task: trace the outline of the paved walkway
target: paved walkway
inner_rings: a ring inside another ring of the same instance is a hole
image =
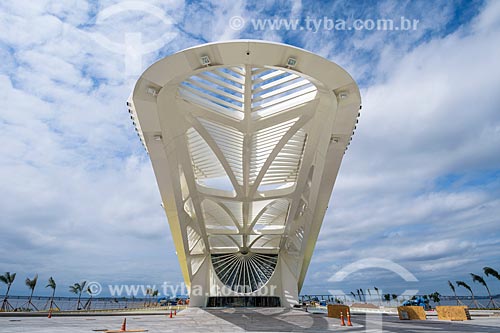
[[[353,327],[340,327],[338,319],[328,318],[321,314],[312,314],[297,310],[274,308],[246,309],[215,309],[207,310],[191,308],[179,313],[171,319],[165,315],[127,315],[127,329],[146,329],[151,333],[170,332],[239,332],[243,331],[258,332],[321,332],[325,331],[374,332],[404,332],[411,333],[437,332],[441,333],[454,332],[500,332],[500,318],[479,318],[466,322],[447,322],[434,319],[423,321],[400,321],[396,316],[380,315],[353,315]],[[123,317],[115,316],[105,317],[101,316],[91,317],[54,317],[50,319],[38,317],[0,317],[0,333],[30,332],[51,333],[66,332],[83,333],[100,332],[110,329],[120,329]]]

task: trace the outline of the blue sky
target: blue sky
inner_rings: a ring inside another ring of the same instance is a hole
[[[140,36],[142,43],[156,42],[156,47],[139,58],[140,71],[165,56],[200,43],[241,38],[262,39],[291,44],[322,55],[347,69],[361,87],[363,110],[355,137],[346,153],[304,286],[303,293],[326,293],[330,289],[351,290],[376,287],[396,293],[409,288],[450,295],[446,280],[468,280],[478,294],[484,294],[483,287],[473,284],[468,274],[488,265],[500,271],[500,96],[497,91],[500,84],[500,3],[496,1],[327,1],[213,1],[185,2],[180,0],[141,2],[155,8],[158,15],[129,9],[102,19],[103,12],[117,4],[125,8],[139,7],[138,2],[94,1],[3,1],[0,5],[0,90],[3,105],[0,114],[0,271],[18,272],[14,293],[27,293],[22,280],[38,272],[43,281],[53,274],[63,296],[70,284],[84,279],[103,283],[138,283],[155,284],[180,282],[182,278],[149,159],[136,136],[125,105],[138,74],[126,68],[127,56],[123,54],[128,36]],[[398,22],[401,17],[420,20],[415,31],[358,31],[255,29],[255,19],[299,19],[302,27],[306,19],[392,19]],[[359,270],[340,283],[326,280],[347,265],[372,257],[392,260],[412,272],[420,282],[405,282],[397,275],[381,268]],[[231,17],[240,16],[246,24],[239,31],[230,27]],[[493,292],[500,293],[500,282],[487,278]]]

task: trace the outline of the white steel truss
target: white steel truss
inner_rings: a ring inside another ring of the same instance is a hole
[[[285,45],[253,41],[236,41],[204,45],[186,50],[163,59],[151,66],[139,79],[127,104],[139,136],[150,155],[186,284],[202,286],[207,292],[199,297],[191,296],[193,305],[205,305],[207,296],[221,296],[217,287],[228,287],[234,295],[253,295],[267,285],[274,284],[283,304],[294,304],[303,282],[342,158],[354,132],[360,107],[359,89],[353,79],[339,66],[311,53]]]

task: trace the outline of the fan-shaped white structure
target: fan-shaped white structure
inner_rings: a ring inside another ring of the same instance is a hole
[[[295,304],[304,279],[342,158],[354,132],[360,107],[359,88],[346,71],[330,61],[300,49],[280,44],[255,41],[235,41],[208,44],[188,49],[158,61],[145,71],[138,81],[128,104],[138,135],[150,155],[185,281],[191,288],[191,305],[232,304],[241,296],[254,297],[254,304],[289,306]],[[231,296],[230,301],[225,302],[223,296]]]

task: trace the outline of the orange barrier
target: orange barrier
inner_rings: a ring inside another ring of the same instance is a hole
[[[328,304],[327,307],[327,316],[332,318],[336,318],[340,319],[340,314],[341,312],[346,313],[350,311],[349,307],[345,305],[337,304]]]
[[[426,314],[423,307],[421,306],[400,306],[396,309],[398,310],[399,319],[402,320],[426,320]]]
[[[467,306],[436,306],[437,315],[439,320],[463,321],[467,320],[471,320],[470,314]]]

